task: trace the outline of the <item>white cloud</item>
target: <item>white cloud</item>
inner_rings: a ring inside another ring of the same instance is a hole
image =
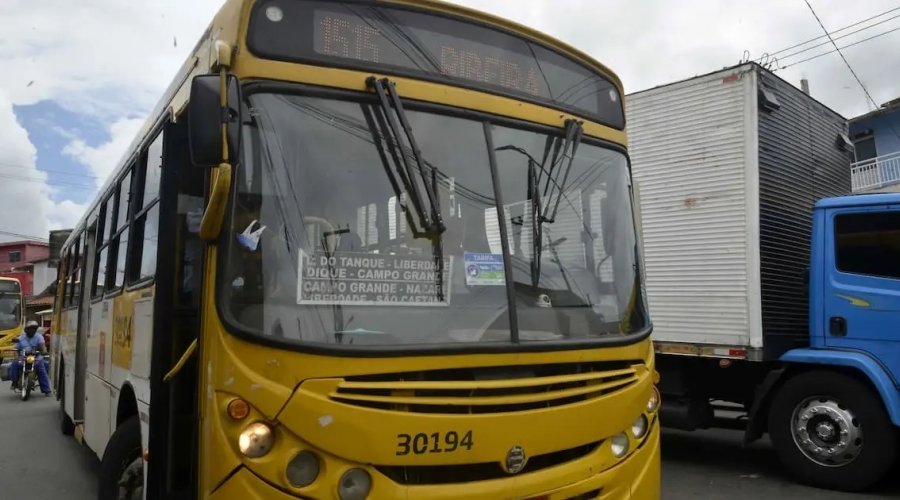
[[[0,63],[4,69],[0,83],[16,104],[28,104],[51,98],[72,111],[116,119],[149,111],[179,67],[223,0],[162,0],[151,2],[124,2],[117,0],[82,0],[75,2],[60,0],[4,0],[0,6],[0,31],[3,41],[0,45]],[[181,42],[176,47],[172,40],[176,38]]]
[[[46,237],[49,225],[44,213],[45,201],[49,193],[46,184],[46,174],[35,168],[36,149],[29,139],[27,132],[16,119],[10,99],[0,90],[0,138],[0,163],[5,167],[0,174],[0,241],[23,239],[11,233],[41,237]]]
[[[111,139],[100,146],[86,144],[76,130],[65,130],[53,123],[49,128],[69,140],[64,153],[89,167],[101,185],[135,136],[144,115],[154,106],[223,0],[156,0],[152,2],[124,2],[120,0],[1,0],[0,13],[0,161],[21,165],[30,181],[0,180],[0,229],[43,235],[49,227],[71,225],[84,207],[68,200],[56,205],[48,200],[65,192],[46,185],[46,175],[35,169],[35,148],[13,114],[12,106],[51,100],[68,110],[108,122]],[[804,2],[776,0],[733,2],[642,0],[451,0],[529,25],[569,43],[603,62],[617,72],[630,92],[719,69],[737,63],[746,49],[752,58],[823,34]],[[863,94],[836,53],[777,72],[793,84],[807,76],[814,96],[848,117],[868,111]],[[879,104],[900,95],[900,51],[895,49],[900,37],[899,31],[845,50],[846,55]],[[834,29],[897,6],[896,0],[871,0],[854,3],[814,0],[813,4],[828,29]],[[837,42],[842,45],[900,26],[896,20]],[[829,50],[825,46],[805,55]]]
[[[720,69],[738,63],[746,49],[753,59],[824,34],[803,1],[757,0],[750,2],[712,2],[708,0],[602,0],[521,0],[517,1],[473,0],[450,0],[455,3],[475,8],[526,24],[577,47],[607,65],[621,77],[628,93]],[[776,73],[798,87],[801,77],[809,78],[812,95],[848,118],[869,110],[863,93],[837,54],[831,54]],[[900,30],[846,49],[844,53],[879,105],[900,95],[900,49]],[[811,2],[826,27],[834,30],[896,7],[897,0],[870,0],[860,3],[818,1]],[[898,19],[837,41],[842,46],[900,26]],[[828,45],[780,62],[787,64],[829,50]]]
[[[112,124],[109,131],[111,138],[108,142],[95,147],[87,145],[80,139],[71,140],[64,148],[62,152],[88,167],[95,180],[98,189],[102,186],[118,164],[142,126],[144,120],[131,118],[119,120]]]

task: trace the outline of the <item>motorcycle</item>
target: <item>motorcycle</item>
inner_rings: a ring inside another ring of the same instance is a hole
[[[36,354],[32,351],[28,351],[17,361],[20,366],[20,370],[18,384],[18,391],[23,401],[27,401],[37,382],[37,374],[35,364],[38,360]]]

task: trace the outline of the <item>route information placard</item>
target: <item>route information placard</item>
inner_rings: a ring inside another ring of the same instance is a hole
[[[451,291],[450,282],[453,261],[452,256],[445,257],[442,276],[434,257],[422,255],[382,255],[378,254],[341,252],[331,255],[321,252],[310,254],[301,252],[299,257],[297,303],[305,305],[391,305],[414,306],[445,306],[449,304]]]

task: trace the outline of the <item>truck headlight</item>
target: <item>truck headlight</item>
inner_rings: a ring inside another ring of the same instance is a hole
[[[255,422],[246,427],[239,437],[239,447],[242,454],[249,458],[258,458],[267,454],[271,449],[274,442],[274,435],[271,428],[267,424],[260,422]]]

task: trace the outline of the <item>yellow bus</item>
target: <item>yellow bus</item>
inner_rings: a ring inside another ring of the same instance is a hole
[[[15,341],[22,332],[24,327],[24,302],[20,283],[16,278],[0,277],[0,360],[5,356],[3,351],[13,349]]]
[[[60,335],[58,391],[64,432],[72,432],[100,457],[100,498],[468,498],[656,498],[660,495],[658,401],[627,150],[621,82],[611,71],[581,52],[528,28],[458,6],[429,0],[227,0],[122,161],[63,247],[56,312]]]

